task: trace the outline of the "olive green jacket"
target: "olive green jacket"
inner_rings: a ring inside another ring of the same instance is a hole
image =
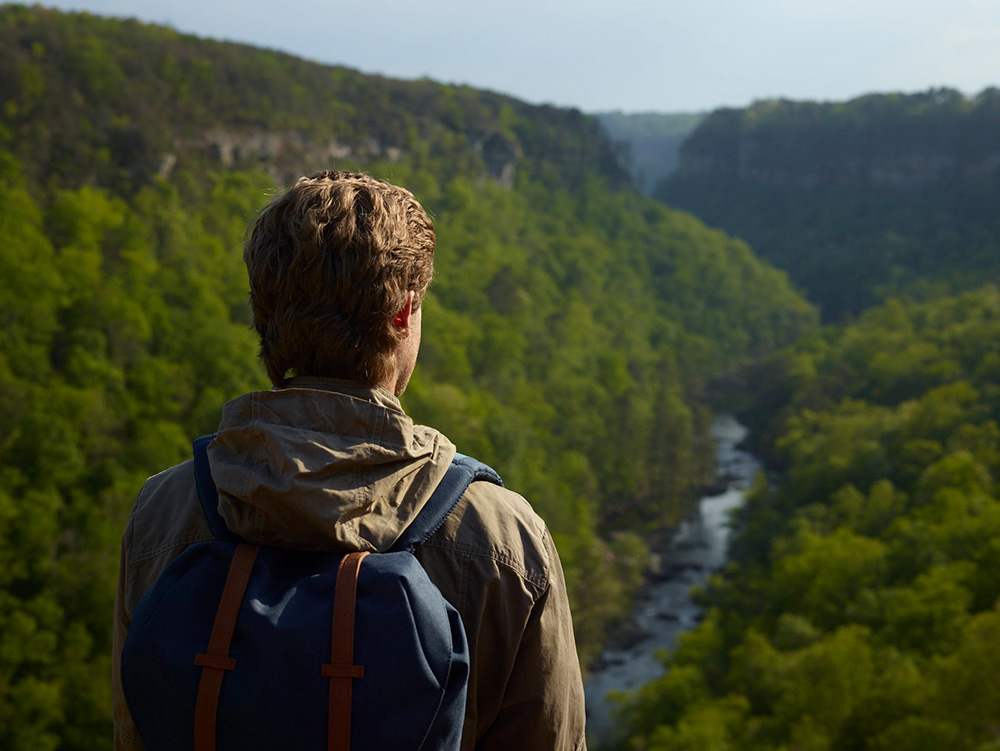
[[[439,431],[413,424],[388,390],[323,379],[295,379],[290,387],[248,394],[226,404],[217,438],[209,446],[209,461],[219,492],[219,510],[230,529],[251,543],[318,551],[368,550],[386,551],[429,499],[457,451]],[[472,662],[462,751],[584,749],[584,697],[564,579],[557,553],[545,524],[520,495],[486,482],[474,482],[440,529],[416,553],[432,581],[461,614],[469,643]],[[114,617],[112,682],[116,751],[143,750],[120,687],[120,656],[134,608],[162,571],[185,547],[212,537],[198,500],[191,460],[148,479],[137,499],[124,534]]]

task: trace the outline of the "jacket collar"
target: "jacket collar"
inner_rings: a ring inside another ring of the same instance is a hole
[[[309,550],[387,550],[417,514],[441,480],[455,454],[455,447],[446,437],[432,428],[413,424],[396,397],[383,388],[333,379],[295,378],[285,387],[247,394],[226,404],[217,437],[208,448],[209,460],[219,494],[219,510],[231,530],[252,543]]]

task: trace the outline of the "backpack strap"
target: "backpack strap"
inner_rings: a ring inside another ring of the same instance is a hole
[[[503,483],[499,475],[489,466],[477,460],[462,454],[456,454],[444,477],[416,517],[387,552],[413,551],[429,539],[440,527],[446,518],[456,506],[472,482],[479,480],[491,482],[502,487]]]
[[[194,665],[202,667],[195,707],[194,722],[194,751],[216,751],[216,724],[218,703],[225,672],[235,669],[236,661],[228,655],[242,601],[258,551],[258,546],[241,543],[236,550],[228,572],[206,653],[195,654]]]
[[[215,433],[197,438],[193,443],[193,452],[195,479],[198,494],[204,515],[215,539],[226,542],[241,543],[242,539],[229,530],[218,511],[218,491],[212,476],[207,454],[207,447],[216,436]]]
[[[328,751],[350,751],[351,727],[352,679],[364,677],[364,665],[354,665],[354,637],[356,593],[361,563],[368,553],[367,551],[349,553],[343,557],[338,567],[334,599],[331,648],[331,663],[321,665],[321,674],[331,679],[330,685],[328,719]]]

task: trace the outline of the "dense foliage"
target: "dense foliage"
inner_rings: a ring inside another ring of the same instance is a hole
[[[746,109],[718,110],[702,121],[682,147],[680,168],[657,189],[656,195],[670,205],[692,211],[704,221],[748,241],[759,255],[783,269],[820,307],[825,320],[838,320],[846,314],[855,314],[890,295],[904,294],[928,300],[931,295],[971,289],[1000,272],[1000,103],[1000,90],[988,88],[973,98],[945,89],[910,95],[872,95],[841,103],[761,101]]]
[[[629,191],[615,191],[623,177],[598,126],[578,113],[530,106],[498,96],[424,81],[406,84],[307,63],[279,54],[185,37],[165,28],[3,5],[0,18],[0,581],[0,748],[23,750],[107,748],[109,733],[109,626],[121,533],[134,495],[147,476],[188,457],[191,437],[214,430],[224,400],[267,385],[250,328],[240,241],[247,221],[285,175],[333,163],[329,133],[336,133],[338,168],[362,168],[410,187],[435,215],[439,238],[436,279],[427,300],[422,358],[404,403],[417,419],[439,427],[465,451],[491,464],[545,516],[557,539],[571,590],[582,657],[593,654],[609,621],[622,613],[644,563],[642,534],[678,518],[709,470],[708,410],[696,400],[704,378],[783,345],[814,324],[815,314],[777,272],[759,263],[745,245]]]
[[[918,305],[893,300],[864,314],[856,323],[810,337],[760,370],[787,406],[776,415],[774,450],[786,465],[776,488],[761,482],[739,517],[734,561],[703,595],[708,615],[669,658],[670,671],[626,702],[620,747],[634,749],[849,750],[978,751],[996,747],[1000,697],[996,678],[1000,667],[1000,429],[1000,290],[991,287]]]

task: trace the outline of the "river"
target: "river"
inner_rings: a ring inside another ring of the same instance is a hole
[[[746,492],[760,468],[760,463],[751,455],[737,448],[748,430],[730,415],[720,415],[714,420],[712,432],[717,441],[717,476],[727,489],[722,494],[702,497],[695,513],[681,524],[664,550],[653,553],[650,581],[626,631],[633,634],[626,645],[606,648],[601,656],[601,667],[590,673],[585,684],[589,739],[594,747],[611,726],[611,706],[605,699],[612,690],[632,690],[661,676],[665,668],[657,656],[659,650],[672,648],[680,634],[694,627],[701,619],[701,608],[694,604],[688,594],[690,587],[704,584],[709,575],[721,569],[726,562],[730,512],[744,502]]]

